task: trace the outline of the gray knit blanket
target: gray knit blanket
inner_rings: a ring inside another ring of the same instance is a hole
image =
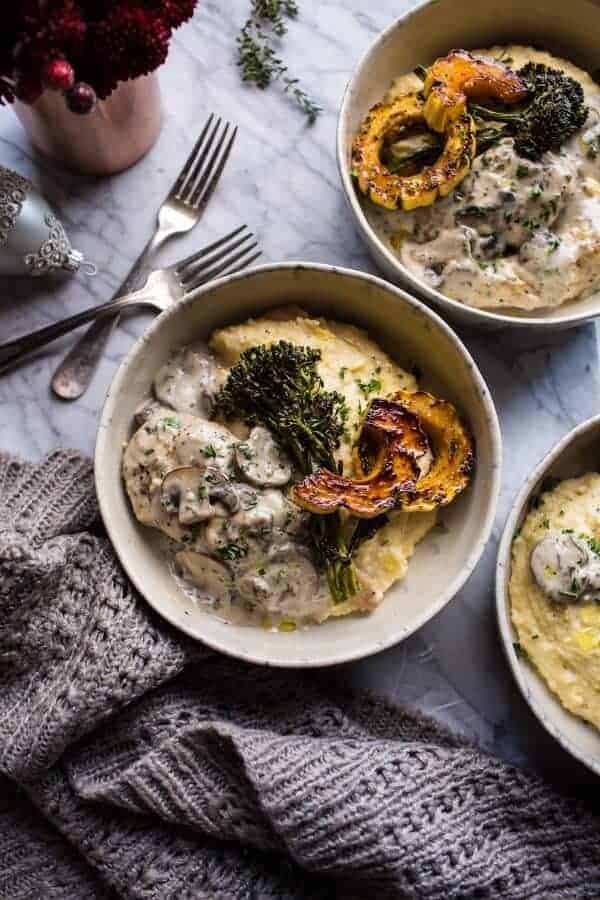
[[[410,898],[449,900],[456,898],[600,898],[600,847],[597,817],[574,800],[557,793],[532,774],[509,767],[420,716],[365,698],[341,695],[324,673],[280,672],[241,664],[209,652],[169,629],[134,592],[122,572],[99,523],[90,462],[75,452],[57,451],[36,465],[0,456],[0,897],[78,900],[99,898],[233,900],[292,900]]]

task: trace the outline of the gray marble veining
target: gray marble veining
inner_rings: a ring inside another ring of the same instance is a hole
[[[100,269],[96,278],[78,277],[58,285],[24,280],[0,281],[0,335],[4,340],[109,298],[148,238],[155,213],[208,111],[215,111],[240,124],[240,133],[231,161],[199,229],[162,250],[160,260],[169,263],[245,221],[259,235],[266,260],[302,259],[340,264],[370,271],[374,269],[354,230],[339,186],[335,158],[336,116],[345,83],[358,60],[378,32],[411,4],[403,0],[373,0],[367,7],[356,0],[301,0],[300,20],[291,24],[284,52],[292,72],[323,106],[323,113],[313,129],[276,87],[264,93],[241,84],[234,62],[236,33],[248,10],[248,0],[203,0],[193,21],[177,33],[169,61],[160,74],[165,108],[165,126],[156,148],[132,170],[114,178],[95,179],[72,176],[34,155],[10,109],[0,110],[0,162],[33,178],[61,215],[73,241]],[[511,331],[499,334],[461,333],[490,386],[500,415],[505,447],[504,481],[494,535],[476,572],[454,602],[417,634],[398,647],[371,659],[344,667],[333,675],[429,712],[511,761],[531,764],[572,784],[593,779],[546,735],[518,696],[500,649],[494,618],[493,579],[497,542],[514,496],[534,464],[572,426],[599,411],[598,345],[594,326],[537,338]],[[63,404],[50,395],[49,380],[68,344],[61,340],[25,367],[0,379],[0,430],[2,447],[33,459],[56,445],[71,445],[92,453],[99,409],[116,366],[149,319],[142,315],[124,321],[115,334],[91,389],[78,404]]]

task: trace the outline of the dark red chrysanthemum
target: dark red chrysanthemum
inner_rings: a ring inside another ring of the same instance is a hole
[[[100,98],[108,96],[121,81],[154,71],[165,61],[168,53],[171,30],[157,14],[139,6],[131,8],[131,4],[122,4],[109,18],[92,26],[90,55],[81,72],[83,79],[92,84]]]
[[[149,6],[157,11],[163,18],[166,23],[173,29],[178,27],[191,18],[199,0],[150,0]]]
[[[48,83],[48,69],[55,60],[64,60],[73,67],[75,78],[92,86],[100,98],[108,96],[119,82],[151,72],[163,63],[167,56],[172,31],[192,16],[199,0],[19,0],[3,12],[3,27],[0,31],[0,103],[14,99],[11,82],[16,81],[23,96],[33,97],[35,86],[41,84],[43,73]]]

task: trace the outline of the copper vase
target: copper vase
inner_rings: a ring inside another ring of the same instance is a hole
[[[152,74],[121,83],[106,100],[99,101],[93,111],[84,116],[70,112],[61,93],[46,91],[32,106],[15,101],[14,108],[32,144],[44,155],[76,172],[98,175],[120,172],[137,162],[154,144],[160,131],[161,123],[160,93],[156,76]]]

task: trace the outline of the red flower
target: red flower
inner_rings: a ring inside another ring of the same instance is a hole
[[[22,96],[34,97],[34,87],[42,84],[42,77],[54,59],[64,60],[72,66],[77,80],[88,82],[102,99],[109,95],[119,82],[151,72],[163,63],[167,57],[172,31],[192,16],[198,0],[19,0],[15,2],[10,2],[8,10],[3,11],[3,27],[0,32],[0,102],[13,100],[13,83],[18,82]]]

